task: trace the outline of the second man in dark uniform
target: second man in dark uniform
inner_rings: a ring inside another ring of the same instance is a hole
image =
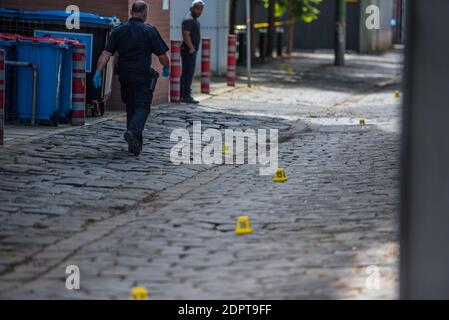
[[[192,82],[194,75],[197,56],[201,40],[201,35],[200,24],[198,19],[202,14],[205,4],[203,0],[193,0],[190,10],[182,22],[182,30],[183,42],[181,48],[182,65],[181,88],[181,101],[185,103],[199,103],[192,96]]]

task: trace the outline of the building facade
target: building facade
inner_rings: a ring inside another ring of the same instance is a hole
[[[401,10],[400,0],[346,0],[347,4],[346,9],[346,41],[347,49],[362,53],[373,53],[385,50],[391,48],[396,39],[394,35],[401,26],[400,21],[396,18],[402,14],[396,11]],[[319,19],[311,23],[306,23],[302,21],[297,21],[295,28],[295,38],[294,47],[300,49],[334,49],[335,40],[336,0],[323,0],[319,7],[320,12]],[[367,7],[373,5],[377,6],[379,10],[380,29],[376,30],[370,30],[366,28],[366,21],[370,14],[366,12]]]

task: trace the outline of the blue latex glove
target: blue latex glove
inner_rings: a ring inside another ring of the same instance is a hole
[[[101,87],[102,81],[102,73],[100,71],[96,71],[96,72],[93,79],[93,83],[94,87],[98,89],[99,88]]]
[[[162,72],[163,70],[163,74],[161,75],[165,78],[168,78],[170,75],[170,68],[164,66]]]

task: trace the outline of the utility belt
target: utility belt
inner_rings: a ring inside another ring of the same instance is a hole
[[[151,91],[155,91],[158,79],[160,76],[158,72],[152,68],[151,68],[149,73],[137,73],[127,70],[120,70],[120,68],[116,68],[115,71],[116,70],[120,77],[120,82],[124,81],[125,82],[135,83],[136,82],[149,82],[148,85]]]

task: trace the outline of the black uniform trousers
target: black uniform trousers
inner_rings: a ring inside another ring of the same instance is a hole
[[[120,73],[121,95],[123,103],[126,105],[127,123],[127,130],[133,132],[138,139],[141,146],[143,143],[143,131],[148,117],[150,113],[151,105],[153,97],[153,93],[150,88],[152,79],[151,75],[138,75],[134,74]]]
[[[192,84],[195,71],[197,52],[196,50],[193,54],[189,53],[187,46],[183,45],[181,48],[182,67],[181,84],[181,98],[187,98],[191,97],[192,91]]]

